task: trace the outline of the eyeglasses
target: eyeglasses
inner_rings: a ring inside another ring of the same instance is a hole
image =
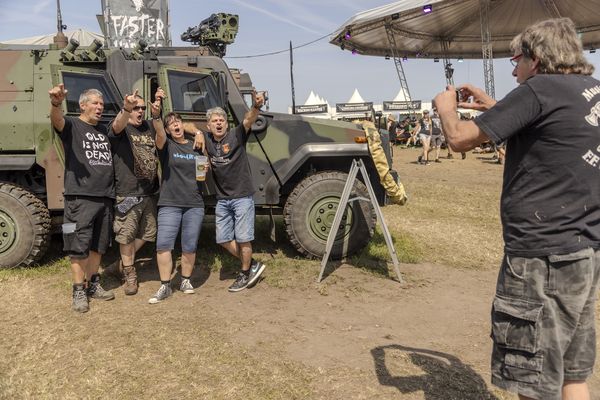
[[[523,53],[521,53],[509,59],[510,62],[513,67],[516,67],[518,65],[518,61],[523,57]]]
[[[145,106],[135,106],[134,108],[133,106],[133,111],[138,111],[140,110],[145,111],[147,107]]]

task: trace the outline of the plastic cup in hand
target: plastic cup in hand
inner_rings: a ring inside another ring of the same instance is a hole
[[[208,165],[208,157],[201,155],[199,155],[195,157],[196,176],[196,180],[199,181],[205,181],[206,177],[206,172]]]

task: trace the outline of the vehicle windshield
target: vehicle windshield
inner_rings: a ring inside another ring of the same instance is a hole
[[[214,79],[210,74],[200,74],[196,73],[170,70],[168,73],[168,83],[174,112],[193,113],[205,113],[208,109],[219,106],[219,92]]]

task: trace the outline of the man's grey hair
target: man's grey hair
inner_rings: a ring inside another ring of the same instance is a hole
[[[101,91],[97,90],[98,89],[90,88],[92,89],[87,89],[82,92],[79,98],[79,104],[86,103],[89,101],[91,96],[97,96],[102,99],[103,99],[103,95]]]
[[[207,120],[210,121],[211,117],[214,115],[222,116],[225,119],[227,119],[227,113],[220,107],[215,107],[210,109],[206,111]]]
[[[542,74],[574,74],[591,75],[594,71],[594,66],[585,59],[581,42],[573,23],[569,18],[557,18],[541,21],[529,26],[512,40],[511,45],[512,52],[517,52],[530,59],[534,58],[539,60],[538,72]]]

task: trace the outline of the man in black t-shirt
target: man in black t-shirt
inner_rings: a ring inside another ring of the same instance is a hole
[[[157,214],[156,195],[159,189],[159,184],[157,176],[158,162],[155,145],[156,129],[163,127],[160,115],[153,116],[151,121],[144,120],[146,106],[144,100],[136,90],[133,94],[125,96],[123,108],[111,124],[109,133],[114,159],[116,198],[114,227],[115,239],[119,244],[123,279],[123,288],[126,295],[135,295],[138,289],[135,253],[147,242],[155,242],[157,227]],[[158,88],[154,99],[161,99],[165,96],[162,89]]]
[[[229,291],[236,292],[252,286],[256,283],[265,268],[264,264],[252,259],[252,242],[254,238],[254,218],[255,214],[253,196],[255,190],[253,186],[251,173],[245,148],[251,128],[258,116],[260,108],[264,102],[264,98],[262,94],[257,95],[254,91],[253,95],[253,105],[245,115],[242,123],[232,130],[228,129],[227,120],[227,115],[224,110],[219,107],[213,108],[207,111],[208,126],[209,131],[203,135],[196,135],[204,145],[209,158],[211,168],[217,191],[217,198],[218,202],[215,211],[216,241],[241,261],[241,271],[233,284],[229,287]],[[195,144],[200,145],[198,139]]]
[[[61,83],[49,91],[51,104],[50,117],[52,125],[63,144],[65,164],[64,189],[63,249],[70,257],[73,282],[73,297],[72,308],[78,312],[87,312],[89,308],[88,297],[105,300],[114,299],[114,294],[102,288],[98,272],[102,254],[106,252],[111,240],[112,206],[114,194],[113,166],[110,145],[105,127],[99,124],[104,105],[102,93],[95,89],[87,89],[80,95],[79,102],[81,113],[79,117],[65,117],[61,108],[66,97],[67,91]],[[85,282],[89,278],[89,283],[87,289]]]
[[[458,103],[459,107],[485,111],[473,121],[459,121],[456,112],[456,94],[452,86],[435,98],[449,145],[456,151],[467,151],[488,140],[498,144],[506,140],[506,154],[501,204],[501,213],[505,250],[492,310],[492,382],[505,389],[518,392],[521,399],[590,399],[586,380],[591,374],[595,359],[595,301],[600,273],[600,81],[591,77],[594,67],[585,60],[580,40],[571,19],[563,18],[542,21],[528,27],[512,41],[514,75],[520,85],[498,102],[470,84],[462,86],[463,97],[473,96],[474,103]]]

